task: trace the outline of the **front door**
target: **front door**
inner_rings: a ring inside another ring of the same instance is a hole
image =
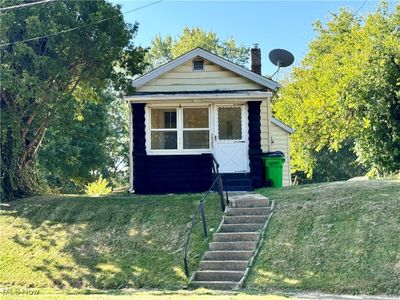
[[[248,122],[247,120],[246,105],[236,105],[232,106],[217,105],[215,111],[215,121],[216,119],[214,137],[214,155],[220,166],[220,172],[224,173],[248,172],[248,160],[247,155],[248,149],[247,140]]]

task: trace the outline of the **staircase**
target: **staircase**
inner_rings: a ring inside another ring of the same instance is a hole
[[[252,263],[253,259],[257,252],[263,235],[263,232],[268,222],[273,206],[269,202],[268,198],[255,194],[244,194],[231,197],[230,202],[218,231],[213,236],[213,241],[209,245],[209,250],[205,253],[199,266],[199,270],[193,273],[190,282],[191,286],[196,287],[203,287],[215,289],[237,289],[242,286]]]

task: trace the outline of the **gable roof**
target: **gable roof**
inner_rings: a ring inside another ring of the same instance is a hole
[[[271,122],[282,129],[286,131],[290,134],[294,133],[295,131],[294,129],[285,124],[279,120],[273,117],[271,118]]]
[[[220,66],[235,73],[244,77],[265,87],[275,91],[280,87],[279,83],[272,80],[268,79],[249,70],[236,64],[229,61],[217,55],[211,53],[201,48],[196,48],[165,64],[136,79],[132,83],[133,87],[137,88],[142,86],[154,79],[166,73],[174,68],[183,64],[188,61],[193,59],[199,56]]]

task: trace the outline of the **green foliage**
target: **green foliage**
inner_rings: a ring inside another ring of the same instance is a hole
[[[392,171],[400,169],[400,145],[399,78],[400,44],[398,35],[393,34],[399,24],[400,5],[397,5],[393,12],[389,13],[384,2],[376,11],[363,18],[356,17],[349,11],[341,10],[338,14],[334,14],[325,27],[319,22],[314,23],[317,36],[310,44],[308,52],[299,67],[293,68],[292,74],[280,92],[279,99],[274,102],[274,109],[277,117],[296,129],[291,142],[293,171],[303,171],[311,178],[317,163],[317,154],[323,149],[330,151],[337,151],[345,144],[346,140],[354,140],[358,161],[369,167],[374,166],[382,171]]]
[[[100,175],[111,181],[113,187],[123,184],[127,174],[126,166],[128,162],[128,118],[126,114],[126,106],[121,100],[104,92],[97,101],[89,101],[84,103],[79,115],[74,117],[74,111],[66,111],[55,120],[52,127],[47,131],[47,137],[39,154],[39,163],[49,185],[53,188],[65,193],[78,193],[83,191],[85,185],[94,180]]]
[[[367,169],[357,162],[357,157],[354,151],[354,142],[350,140],[343,141],[343,143],[341,148],[337,151],[328,149],[325,145],[319,152],[315,151],[311,154],[315,159],[315,166],[313,169],[313,178],[308,178],[304,172],[297,171],[296,174],[298,183],[306,183],[329,182],[346,180],[353,177],[362,176],[366,173]]]
[[[358,119],[363,121],[363,126],[357,133],[357,153],[361,161],[371,166],[375,166],[380,173],[388,173],[400,171],[400,31],[395,32],[391,31],[394,26],[388,27],[382,19],[380,22],[374,21],[374,26],[381,27],[382,34],[379,42],[373,47],[371,55],[368,60],[368,67],[365,67],[364,72],[350,83],[350,87],[346,91],[346,97],[353,99],[358,103],[356,110]],[[392,24],[400,24],[400,5],[397,14],[392,16]]]
[[[45,137],[46,131],[59,122],[66,115],[65,123],[72,122],[71,115],[78,119],[86,102],[98,100],[105,89],[111,86],[119,90],[125,89],[129,84],[130,78],[144,67],[142,63],[145,49],[134,47],[130,40],[137,30],[137,24],[131,25],[125,23],[119,7],[103,1],[55,1],[48,5],[39,5],[24,9],[12,10],[1,14],[0,43],[7,45],[0,47],[0,71],[2,75],[1,104],[1,135],[5,136],[8,125],[12,127],[16,165],[14,172],[16,189],[27,195],[31,193],[27,178],[23,178],[29,168],[35,172],[36,166],[35,160]],[[24,40],[50,34],[50,36],[24,42]],[[78,29],[58,34],[58,32],[79,26]],[[7,1],[7,6],[20,2],[20,0]],[[4,5],[4,0],[0,5]]]
[[[161,35],[158,35],[152,40],[150,48],[146,56],[146,61],[149,65],[148,68],[153,69],[197,47],[199,47],[221,56],[233,62],[243,66],[247,64],[249,59],[249,48],[241,44],[238,46],[232,37],[225,40],[220,40],[214,31],[206,31],[198,27],[188,28],[190,27],[185,27],[181,35],[175,38],[170,35],[166,35],[164,39]]]
[[[111,189],[109,186],[109,182],[105,179],[104,179],[100,176],[97,180],[88,184],[85,188],[85,194],[88,195],[94,196],[105,195],[110,194],[112,190]]]

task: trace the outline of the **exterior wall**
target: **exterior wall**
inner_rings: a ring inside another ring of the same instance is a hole
[[[136,92],[175,92],[208,91],[250,90],[263,90],[262,86],[206,60],[204,62],[204,71],[192,71],[192,61],[189,61],[154,79],[143,86],[138,88]]]
[[[263,167],[263,163],[261,157],[262,153],[261,146],[261,122],[260,118],[261,116],[260,112],[261,100],[256,102],[248,102],[248,106],[249,134],[249,154],[250,168],[250,172],[253,182],[253,188],[261,188],[264,184]]]
[[[212,161],[211,154],[185,155],[147,155],[145,145],[145,104],[132,104],[132,150],[133,185],[133,189],[136,193],[141,194],[171,193],[186,192],[201,192],[207,190],[210,186],[212,182]],[[255,102],[252,101],[248,103],[248,129],[250,176],[252,180],[252,187],[257,188],[262,187],[264,182],[261,144],[260,115],[260,109],[261,101]]]
[[[145,127],[145,104],[132,104],[132,113],[131,117],[132,121],[131,168],[132,172],[131,179],[131,183],[136,193],[144,194],[157,193],[180,192],[201,192],[208,189],[211,184],[212,177],[211,170],[212,162],[210,154],[186,155],[147,155],[145,146],[146,142]],[[285,187],[291,185],[290,164],[289,133],[275,124],[268,121],[268,112],[267,101],[257,102],[250,101],[248,104],[249,154],[250,174],[254,188],[262,187],[264,180],[264,168],[261,158],[262,152],[275,151],[282,151],[286,158],[283,168],[283,183]],[[272,143],[268,147],[268,139]]]
[[[285,162],[283,166],[283,186],[287,186],[291,185],[290,162],[289,133],[276,125],[270,122],[271,126],[271,142],[272,142],[270,151],[282,151],[285,156]]]
[[[133,141],[132,145],[133,149],[132,154],[133,182],[134,193],[143,194],[171,193],[188,192],[202,192],[206,190],[211,186],[212,180],[212,159],[210,154],[190,155],[147,155],[145,147],[145,104],[132,104],[133,137]]]
[[[270,143],[270,123],[269,100],[265,101],[262,101],[261,108],[260,106],[261,112],[261,147],[263,152],[268,152],[271,146]]]

